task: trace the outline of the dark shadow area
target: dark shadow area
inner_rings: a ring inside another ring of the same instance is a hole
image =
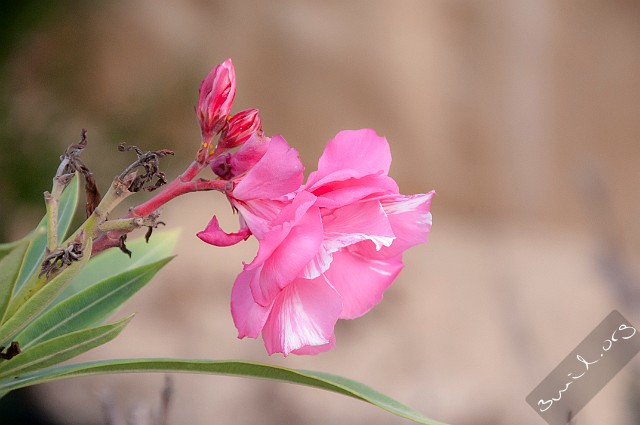
[[[0,400],[0,423],[3,425],[60,425],[60,423],[48,418],[45,412],[40,409],[34,402],[34,397],[31,389],[21,389],[9,393]]]

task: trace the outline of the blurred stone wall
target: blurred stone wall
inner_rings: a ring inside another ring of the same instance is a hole
[[[405,194],[437,189],[433,205],[434,225],[430,243],[407,254],[406,269],[380,305],[369,316],[339,326],[337,350],[319,357],[286,359],[281,364],[342,373],[373,385],[443,421],[459,424],[539,423],[523,398],[613,307],[640,324],[636,297],[620,297],[625,287],[637,295],[640,251],[640,166],[640,3],[633,1],[383,1],[182,1],[78,2],[23,37],[4,63],[5,134],[20,142],[12,147],[38,163],[43,177],[55,172],[57,156],[41,152],[59,152],[76,140],[82,127],[89,129],[90,145],[85,159],[104,186],[130,161],[114,149],[122,140],[149,148],[171,148],[178,152],[167,164],[176,173],[189,162],[197,147],[199,134],[193,111],[199,82],[215,64],[230,56],[236,65],[238,89],[234,110],[259,107],[267,134],[282,134],[300,153],[307,170],[313,170],[326,141],[341,129],[371,127],[388,138],[394,159],[391,172]],[[165,212],[170,227],[184,227],[179,256],[128,308],[140,313],[122,338],[90,356],[167,355],[213,358],[228,356],[268,361],[259,342],[236,341],[228,310],[228,296],[234,276],[255,252],[255,244],[221,250],[201,244],[192,234],[205,226],[213,211],[222,215],[227,229],[237,225],[220,196],[205,194],[178,201]],[[405,423],[352,401],[302,390],[226,378],[179,377],[174,423],[239,423],[326,422],[362,423]],[[98,397],[86,389],[105,384],[129,395],[120,398],[124,410],[136,400],[153,400],[163,379],[105,378],[64,382],[41,389],[43,400],[69,424],[100,423]],[[635,423],[630,383],[637,358],[580,415],[577,423]],[[13,237],[27,230],[42,212],[6,206],[12,183],[5,177],[1,211]]]

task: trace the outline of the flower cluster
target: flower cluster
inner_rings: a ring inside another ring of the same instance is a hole
[[[396,182],[388,175],[391,159],[389,146],[385,138],[368,129],[340,132],[328,144],[317,166],[303,185],[303,168],[297,152],[281,136],[267,137],[262,133],[257,110],[248,110],[228,118],[235,91],[235,77],[231,60],[217,66],[203,82],[197,109],[203,136],[203,146],[209,154],[199,153],[225,185],[226,195],[240,216],[240,230],[234,233],[226,233],[221,229],[215,216],[197,237],[218,247],[232,245],[253,235],[259,242],[258,253],[237,277],[232,290],[231,311],[240,338],[261,336],[269,354],[278,353],[313,354],[331,349],[335,343],[334,327],[338,319],[352,319],[363,315],[376,305],[403,267],[402,254],[409,247],[425,242],[431,226],[430,202],[434,192],[408,196],[400,194]],[[221,131],[220,140],[214,150],[210,148],[211,136]]]

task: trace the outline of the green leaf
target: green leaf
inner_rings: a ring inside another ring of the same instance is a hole
[[[32,232],[32,238],[25,254],[24,261],[21,268],[19,276],[16,283],[16,291],[22,288],[24,284],[34,273],[39,272],[44,255],[46,244],[46,216]]]
[[[343,394],[372,404],[397,415],[425,425],[446,425],[428,418],[411,408],[361,383],[345,378],[325,373],[292,369],[259,363],[239,361],[219,361],[172,359],[118,359],[59,366],[14,379],[0,381],[0,394],[19,388],[40,383],[76,376],[83,376],[103,373],[144,372],[177,372],[200,373],[260,378],[304,385]]]
[[[147,265],[141,266],[124,272],[95,284],[58,304],[38,317],[21,332],[16,338],[23,349],[61,335],[95,325],[103,320],[150,281],[157,272],[174,257],[168,257]]]
[[[82,269],[89,262],[92,243],[91,239],[87,238],[84,245],[84,254],[82,258],[68,266],[50,281],[40,288],[21,305],[14,310],[13,303],[19,303],[24,301],[19,299],[14,299],[9,307],[9,311],[11,315],[0,327],[0,343],[7,342],[15,336],[55,299],[58,295]],[[29,283],[29,287],[37,288],[41,285]],[[45,276],[39,277],[35,275],[31,278],[45,280]]]
[[[80,178],[77,172],[64,191],[60,198],[58,217],[58,230],[59,240],[62,241],[68,236],[70,226],[78,205],[80,182]]]
[[[148,244],[142,236],[126,244],[133,254],[131,259],[117,248],[112,248],[103,252],[92,258],[88,265],[76,276],[72,282],[61,294],[53,304],[57,304],[71,296],[101,280],[114,276],[126,271],[157,262],[159,258],[165,258],[171,256],[179,235],[179,230],[171,230],[173,231],[154,232]]]
[[[0,259],[4,258],[7,255],[17,246],[27,238],[23,238],[23,239],[16,241],[5,243],[0,244]]]
[[[21,289],[25,282],[35,273],[39,272],[47,242],[47,221],[45,216],[32,233],[33,238],[25,256],[25,260],[21,269],[16,285],[16,290]],[[77,173],[61,195],[58,212],[58,230],[59,240],[63,240],[69,228],[78,202],[79,180]]]
[[[13,247],[0,261],[0,323],[4,322],[4,316],[6,312],[14,290],[20,268],[24,260],[25,254],[29,244],[29,239],[25,238]]]
[[[81,330],[57,337],[36,345],[29,349],[23,351],[11,359],[0,364],[0,380],[14,377],[27,373],[43,369],[63,362],[111,340],[117,336],[133,317],[132,315],[112,324]]]

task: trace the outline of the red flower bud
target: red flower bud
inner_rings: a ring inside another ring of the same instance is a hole
[[[203,142],[208,144],[213,136],[217,134],[223,129],[230,111],[235,94],[236,82],[234,68],[231,59],[227,59],[221,64],[215,67],[202,82],[199,91],[199,99],[196,112],[200,125]]]
[[[262,134],[261,121],[258,109],[249,109],[240,112],[229,118],[227,126],[222,131],[218,144],[218,149],[229,149],[240,145],[246,142],[253,134],[257,133]]]

